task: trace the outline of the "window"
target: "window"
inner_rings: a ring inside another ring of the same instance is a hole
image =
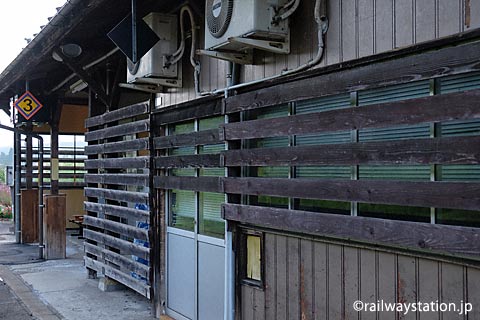
[[[242,283],[259,287],[263,286],[263,268],[264,262],[263,235],[262,233],[249,230],[243,230],[241,236],[241,255]]]

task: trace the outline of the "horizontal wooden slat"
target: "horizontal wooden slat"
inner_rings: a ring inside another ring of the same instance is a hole
[[[382,243],[381,244],[426,250],[463,255],[474,255],[480,258],[480,228],[459,227],[400,221],[396,221],[372,218],[357,217],[293,210],[263,207],[229,204],[223,204],[222,211],[225,219],[258,226],[280,230],[366,242]]]
[[[85,196],[88,197],[100,198],[112,200],[128,202],[137,203],[148,203],[148,197],[149,197],[148,193],[135,192],[119,190],[113,190],[109,189],[97,188],[86,187],[84,190]]]
[[[174,189],[189,190],[209,192],[222,192],[223,188],[223,182],[222,178],[218,177],[202,177],[198,178],[192,177],[185,177],[163,176],[154,177],[154,184],[155,188],[164,189]]]
[[[221,96],[209,96],[180,104],[172,107],[157,109],[153,115],[153,123],[158,126],[170,123],[178,122],[213,116],[222,114],[222,107],[223,101]]]
[[[107,138],[124,136],[138,133],[143,132],[149,131],[150,122],[149,118],[144,120],[141,120],[129,123],[122,124],[115,126],[97,130],[85,133],[85,141],[90,141],[99,140]]]
[[[308,134],[312,133],[331,132],[357,129],[376,128],[409,125],[427,122],[435,122],[455,120],[480,119],[480,106],[478,102],[480,98],[480,89],[464,92],[432,96],[395,102],[314,113],[275,118],[254,120],[243,122],[231,123],[222,125],[224,140],[232,140]]]
[[[480,210],[480,183],[450,182],[417,182],[378,180],[344,180],[310,179],[262,178],[232,178],[210,177],[168,177],[155,177],[155,187],[163,189],[178,189],[252,195],[265,195],[306,199],[319,199],[341,201],[353,201],[365,203],[374,203],[412,206],[475,210]]]
[[[226,113],[231,113],[313,98],[398,83],[402,83],[467,72],[480,69],[478,62],[478,53],[480,49],[480,41],[456,46],[446,47],[437,50],[374,63],[370,62],[362,66],[340,70],[285,83],[237,95],[233,95],[225,100],[225,107]]]
[[[127,158],[126,157],[120,158],[113,158],[97,159],[85,160],[85,169],[121,169],[144,168],[148,168],[150,159],[144,156],[143,157]]]
[[[121,254],[130,254],[135,255],[149,261],[150,249],[140,245],[108,235],[88,229],[84,229],[84,235],[87,239],[101,243],[106,245],[112,247],[116,248],[122,251]]]
[[[136,151],[145,150],[149,149],[149,138],[142,138],[140,139],[132,140],[117,142],[108,143],[89,146],[85,147],[85,154],[89,155],[110,153],[123,152]]]
[[[223,152],[225,166],[289,166],[300,165],[304,166],[327,165],[351,165],[368,164],[372,165],[427,164],[480,164],[480,137],[444,137],[446,138],[404,140],[375,142],[353,143],[330,145],[305,146],[274,148],[266,148],[235,150],[231,150]],[[188,164],[188,160],[183,162]]]
[[[92,226],[97,228],[104,229],[117,233],[121,235],[146,241],[148,241],[148,230],[139,228],[110,220],[102,219],[97,218],[86,215],[83,223],[88,226]]]
[[[211,129],[202,131],[175,135],[165,136],[154,138],[154,145],[155,149],[160,149],[176,147],[187,146],[193,146],[209,144],[217,144],[223,142],[219,138],[219,129]]]
[[[159,157],[155,157],[155,166],[157,169],[166,168],[191,168],[214,167],[221,167],[221,154],[203,154],[201,155],[185,155],[181,156]]]
[[[95,183],[108,184],[123,185],[144,186],[148,186],[149,182],[149,174],[85,174],[85,183]]]
[[[92,259],[88,257],[84,257],[85,265],[88,268],[96,270],[100,273],[123,284],[128,287],[136,291],[142,295],[150,299],[150,294],[151,288],[141,280],[137,280],[130,275],[122,272],[118,270],[99,261]]]
[[[125,207],[113,205],[97,203],[89,202],[84,202],[84,207],[86,211],[104,214],[122,218],[127,219],[131,219],[137,221],[149,221],[150,216],[149,211],[141,210]]]
[[[137,262],[128,257],[123,256],[109,250],[101,248],[89,243],[84,242],[85,252],[96,256],[109,262],[119,266],[123,270],[127,270],[130,272],[134,272],[144,277],[148,278],[150,269],[147,265]]]
[[[105,114],[89,118],[85,120],[85,127],[88,128],[105,124],[106,123],[120,120],[133,117],[139,115],[145,114],[149,112],[149,102],[145,102],[137,104],[121,108],[117,110],[106,113]]]

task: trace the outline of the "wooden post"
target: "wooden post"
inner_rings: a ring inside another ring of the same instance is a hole
[[[30,189],[22,189],[21,192],[21,231],[21,243],[33,243],[38,241],[38,233],[39,229],[38,224],[38,191]]]
[[[29,135],[27,135],[26,138],[26,189],[30,190],[31,189],[33,188],[33,150],[32,137]],[[32,132],[33,130],[33,125],[30,123],[28,123],[26,129],[27,132]]]
[[[63,102],[62,100],[58,100],[56,106],[52,110],[50,127],[51,127],[50,163],[51,167],[51,186],[50,195],[59,195],[59,181],[58,183],[59,175],[59,144],[58,140],[59,132],[59,125],[62,108]]]

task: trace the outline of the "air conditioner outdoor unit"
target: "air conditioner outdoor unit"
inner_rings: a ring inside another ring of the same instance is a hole
[[[169,55],[175,52],[177,48],[177,17],[174,15],[170,15],[159,13],[151,13],[144,17],[144,21],[150,26],[160,39],[156,45],[151,49],[135,64],[128,60],[127,77],[127,82],[131,84],[153,84],[176,87],[181,87],[181,73],[176,63],[168,67],[164,67],[164,62],[165,56]]]
[[[281,53],[289,53],[289,33],[288,20],[281,20],[274,24],[275,10],[283,6],[289,0],[206,0],[205,50],[209,50],[237,52],[255,48]]]

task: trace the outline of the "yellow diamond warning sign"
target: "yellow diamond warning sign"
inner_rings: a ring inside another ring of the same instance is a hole
[[[36,114],[43,106],[33,95],[33,94],[28,91],[27,91],[15,102],[14,106],[22,116],[27,120],[28,120]]]

